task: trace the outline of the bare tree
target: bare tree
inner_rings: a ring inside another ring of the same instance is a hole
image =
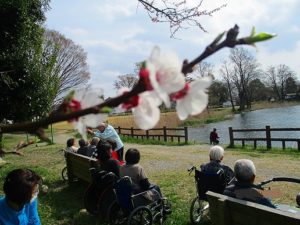
[[[285,96],[287,93],[287,88],[286,90],[287,84],[287,83],[290,79],[291,78],[295,79],[295,72],[290,69],[287,65],[282,64],[278,66],[277,65],[277,69],[275,66],[270,66],[265,73],[265,74],[267,78],[267,82],[271,88],[272,88],[279,100],[284,100]]]
[[[117,80],[114,81],[114,88],[118,90],[122,88],[123,87],[131,89],[132,88],[136,85],[138,81],[138,77],[136,75],[132,74],[127,74],[123,75],[119,75],[117,79]]]
[[[169,23],[171,37],[174,37],[175,33],[179,30],[184,28],[185,29],[192,26],[196,26],[206,33],[206,30],[200,22],[200,17],[205,16],[211,16],[222,8],[226,6],[226,4],[223,4],[218,7],[214,8],[210,10],[202,9],[203,0],[198,0],[193,6],[190,0],[188,4],[186,0],[180,0],[176,1],[170,0],[162,0],[158,1],[150,0],[138,0],[139,3],[143,5],[148,14],[150,18],[153,22],[162,23]]]
[[[59,85],[56,97],[54,103],[55,106],[60,103],[69,90],[85,85],[90,78],[90,74],[88,70],[87,62],[87,55],[83,48],[79,45],[75,44],[74,42],[58,32],[53,30],[47,30],[44,35],[45,39],[43,47],[45,52],[56,54],[56,64],[54,68],[53,75],[54,77],[58,76],[59,81]]]
[[[220,70],[221,75],[227,87],[228,91],[228,93],[230,100],[232,108],[232,111],[235,111],[235,103],[233,97],[233,91],[234,87],[233,83],[231,79],[231,74],[234,72],[230,71],[229,66],[227,61],[224,61]]]
[[[198,78],[208,76],[212,76],[214,78],[213,74],[214,72],[214,65],[210,63],[206,62],[200,62],[196,67],[193,72],[186,77],[186,80],[190,82],[196,78]]]
[[[232,80],[237,90],[240,104],[239,110],[243,111],[247,105],[247,108],[251,108],[251,103],[252,99],[250,98],[249,89],[249,83],[256,78],[260,72],[258,63],[257,63],[255,58],[252,56],[250,52],[243,48],[236,48],[231,50],[231,53],[229,57],[232,65],[232,69],[233,71],[232,76]]]

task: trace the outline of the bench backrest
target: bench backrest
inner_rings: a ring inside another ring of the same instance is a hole
[[[90,183],[92,182],[92,178],[90,170],[91,167],[95,167],[97,163],[97,160],[92,158],[77,154],[69,152],[65,152],[65,156],[68,174],[68,179],[70,183],[75,177]]]
[[[212,221],[214,225],[300,225],[300,216],[295,214],[290,213],[281,211],[265,206],[247,201],[237,199],[229,197],[209,191],[207,193],[207,197],[209,202],[209,206],[210,216]]]

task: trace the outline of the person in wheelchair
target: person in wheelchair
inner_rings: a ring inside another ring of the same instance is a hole
[[[244,200],[249,201],[267,206],[274,208],[276,208],[269,198],[267,198],[258,190],[254,184],[254,182],[256,174],[256,169],[253,162],[251,160],[247,159],[240,159],[235,162],[234,168],[234,172],[236,180],[230,185],[226,187],[223,194],[228,196],[231,197]]]
[[[207,173],[216,173],[220,170],[224,171],[225,181],[227,185],[234,177],[234,174],[232,169],[228,166],[221,164],[222,159],[223,161],[224,155],[224,149],[220,146],[214,146],[210,148],[209,154],[210,162],[205,164],[202,164],[200,167],[201,171]]]
[[[127,176],[131,178],[132,183],[133,193],[135,194],[149,190],[147,194],[146,198],[152,201],[156,200],[162,197],[162,195],[159,186],[150,183],[148,178],[145,172],[143,167],[139,164],[140,158],[140,153],[137,149],[132,148],[128,149],[125,155],[125,158],[126,164],[120,167],[120,177],[124,177]]]

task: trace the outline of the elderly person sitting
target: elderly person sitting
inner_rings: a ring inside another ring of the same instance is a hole
[[[94,152],[96,152],[97,146],[100,140],[98,137],[93,137],[91,141],[89,146],[87,147],[86,156],[91,157],[92,157]]]
[[[253,162],[251,160],[247,159],[240,159],[235,162],[234,168],[234,172],[236,180],[232,185],[227,186],[225,190],[224,191],[224,195],[225,195],[236,198],[253,202],[274,208],[276,208],[275,207],[268,198],[264,197],[263,195],[256,187],[253,183],[254,183],[256,173],[256,169]]]
[[[209,154],[210,162],[205,164],[200,165],[201,171],[208,173],[217,173],[220,169],[224,171],[225,179],[225,180],[227,184],[233,179],[234,175],[234,174],[231,168],[225,165],[221,164],[222,159],[223,161],[224,155],[224,149],[220,146],[214,146],[210,148]]]

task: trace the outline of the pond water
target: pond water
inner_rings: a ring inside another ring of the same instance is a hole
[[[221,144],[229,144],[229,134],[228,127],[233,127],[233,129],[247,129],[254,128],[258,129],[263,128],[268,125],[272,128],[300,128],[300,105],[287,107],[267,109],[258,110],[235,115],[233,119],[215,123],[208,124],[204,126],[198,127],[192,127],[188,129],[189,135],[189,141],[209,143],[209,135],[213,128],[216,128],[219,135]],[[281,132],[277,131],[271,133],[272,137],[291,138],[300,138],[300,131],[292,132]],[[241,133],[234,133],[234,137],[260,137],[265,138],[265,132],[243,132]],[[291,147],[296,148],[297,146],[296,142],[286,142],[286,147]],[[281,147],[281,142],[272,142],[272,146]],[[259,145],[265,146],[265,142],[258,142],[258,146]],[[253,141],[248,143],[245,144],[253,144]],[[242,142],[236,142],[239,144]]]

